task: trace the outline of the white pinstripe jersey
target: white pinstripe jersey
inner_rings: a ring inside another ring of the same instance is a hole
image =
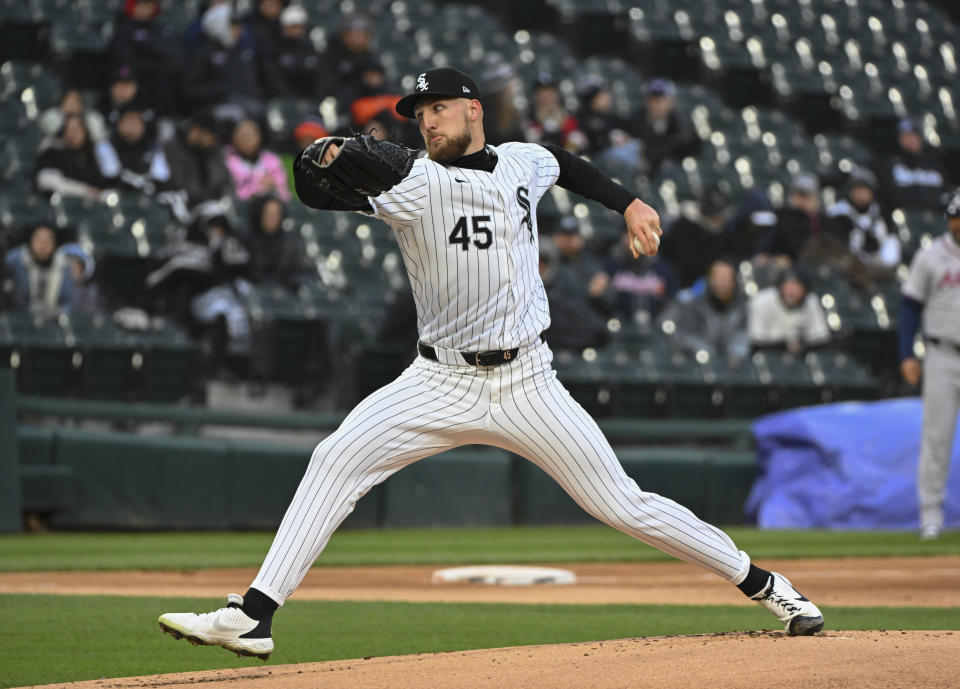
[[[929,247],[918,252],[912,262],[908,278],[904,284],[902,291],[907,296],[924,303],[923,316],[923,332],[926,336],[938,338],[954,343],[960,343],[960,248],[949,233],[936,238]]]
[[[429,344],[465,351],[488,351],[531,345],[550,324],[548,301],[540,276],[536,210],[538,201],[559,176],[559,166],[553,154],[537,144],[509,143],[491,148],[499,159],[493,172],[441,165],[426,158],[417,159],[407,177],[392,189],[370,200],[375,216],[387,222],[396,233],[411,282],[417,309],[420,339]]]

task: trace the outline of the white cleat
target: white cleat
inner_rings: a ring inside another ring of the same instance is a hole
[[[921,528],[919,535],[920,540],[929,541],[936,540],[940,537],[941,531],[940,527],[933,525],[926,525]]]
[[[824,621],[821,611],[812,602],[797,591],[787,579],[778,573],[772,572],[771,581],[761,593],[752,598],[776,616],[785,626],[787,634],[791,636],[806,635],[812,635],[822,630],[824,626]]]
[[[241,609],[243,597],[232,592],[228,597],[228,606],[209,613],[165,613],[158,618],[160,629],[178,639],[185,638],[195,645],[214,645],[223,647],[234,652],[239,656],[254,656],[266,661],[274,648],[270,630],[270,622],[260,622],[246,615]]]

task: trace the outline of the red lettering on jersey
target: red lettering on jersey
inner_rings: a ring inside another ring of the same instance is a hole
[[[946,271],[937,284],[937,288],[947,288],[960,287],[960,269],[953,271]]]

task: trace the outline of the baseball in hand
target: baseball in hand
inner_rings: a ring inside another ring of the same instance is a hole
[[[633,244],[636,249],[641,253],[643,253],[643,248],[640,239],[634,235],[633,240]],[[653,233],[653,237],[656,248],[659,249],[660,243],[660,236]]]

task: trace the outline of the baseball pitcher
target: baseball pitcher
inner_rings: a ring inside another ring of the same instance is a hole
[[[659,217],[656,211],[586,161],[557,147],[520,143],[485,145],[482,106],[475,81],[454,68],[438,68],[420,74],[414,92],[398,101],[396,112],[417,122],[427,150],[424,158],[392,144],[363,137],[320,139],[306,148],[295,161],[296,188],[301,201],[319,210],[360,212],[383,220],[395,232],[410,279],[418,313],[418,357],[399,378],[363,400],[315,450],[261,569],[245,595],[230,594],[227,607],[206,614],[168,613],[159,617],[160,628],[176,636],[264,658],[272,651],[271,621],[274,611],[293,593],[340,523],[371,488],[415,461],[464,444],[485,444],[503,448],[535,463],[561,485],[582,508],[601,521],[667,553],[724,578],[778,617],[790,635],[811,635],[824,627],[822,613],[781,575],[761,569],[723,533],[672,500],[642,490],[626,474],[597,425],[557,380],[549,347],[539,337],[550,324],[549,306],[540,277],[536,207],[553,183],[623,214],[635,257],[655,254],[659,244]]]

